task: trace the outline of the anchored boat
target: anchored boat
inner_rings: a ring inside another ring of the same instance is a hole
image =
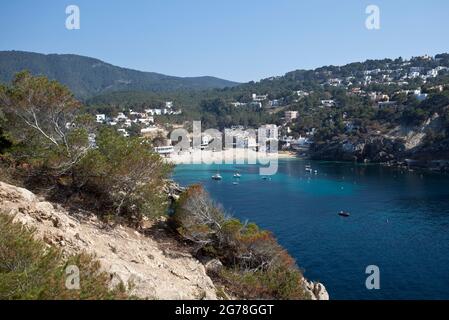
[[[344,217],[350,217],[350,213],[349,212],[341,211],[338,213],[339,216]]]

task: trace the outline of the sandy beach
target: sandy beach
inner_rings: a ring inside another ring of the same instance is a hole
[[[239,148],[231,149],[221,151],[201,150],[194,150],[186,151],[174,154],[167,158],[168,161],[174,164],[258,164],[266,164],[272,161],[276,161],[277,159],[296,158],[296,154],[293,152],[289,152],[281,151],[277,153],[272,153],[260,152],[249,149]]]

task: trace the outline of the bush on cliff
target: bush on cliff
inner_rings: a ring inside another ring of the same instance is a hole
[[[163,190],[164,183],[170,172],[172,167],[159,156],[152,151],[152,147],[149,142],[136,137],[126,138],[118,134],[113,129],[104,128],[99,131],[96,141],[97,148],[91,150],[75,168],[75,184],[87,194],[93,194],[98,207],[105,212],[109,212],[115,216],[126,217],[136,221],[140,220],[144,216],[157,216],[164,215],[167,209],[167,197]]]
[[[80,117],[79,110],[80,105],[67,88],[60,84],[43,77],[33,77],[29,72],[22,72],[17,74],[10,86],[0,86],[0,105],[4,118],[2,125],[8,138],[13,142],[13,146],[9,151],[21,164],[26,163],[28,167],[36,169],[32,171],[28,170],[28,174],[37,176],[43,173],[47,176],[54,178],[69,174],[76,163],[87,153],[90,148],[88,141],[88,128]]]
[[[236,219],[228,217],[210,198],[201,186],[196,185],[190,187],[180,198],[176,205],[175,212],[171,219],[174,226],[182,237],[194,244],[197,254],[219,259],[227,268],[215,276],[220,277],[234,293],[243,298],[307,299],[308,298],[303,286],[303,277],[293,258],[279,245],[271,233],[260,229],[257,225],[250,223],[243,223]]]
[[[85,300],[128,299],[125,286],[122,284],[110,289],[110,278],[108,274],[100,271],[100,264],[88,255],[82,254],[72,256],[67,259],[63,259],[60,251],[51,247],[47,247],[45,243],[34,238],[33,232],[26,229],[22,224],[13,222],[13,218],[0,212],[0,300],[16,300],[20,299],[31,300],[69,300],[80,299]],[[66,269],[69,265],[79,267],[80,283],[79,290],[67,289],[66,284],[67,278]]]
[[[150,142],[137,138],[125,138],[112,129],[98,129],[91,116],[80,113],[80,104],[67,88],[56,82],[43,77],[34,77],[27,72],[20,72],[15,78],[10,86],[0,86],[0,137],[1,165],[6,165],[4,159],[8,159],[8,165],[13,173],[22,184],[35,191],[44,190],[57,201],[65,201],[92,209],[96,209],[103,214],[128,219],[133,221],[141,219],[143,215],[156,216],[164,214],[166,210],[166,198],[162,192],[164,181],[168,176],[171,168],[154,151]],[[3,136],[13,144],[3,143]],[[96,141],[91,141],[94,136]]]

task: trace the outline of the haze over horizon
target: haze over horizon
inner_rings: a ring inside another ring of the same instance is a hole
[[[425,54],[435,54],[449,51],[449,45],[445,39],[445,31],[449,29],[449,21],[444,18],[449,9],[448,1],[438,0],[410,4],[404,0],[399,0],[392,3],[385,0],[371,1],[351,0],[341,4],[323,0],[310,2],[289,0],[275,1],[247,1],[243,3],[233,0],[221,4],[203,0],[187,3],[179,0],[167,1],[134,1],[132,5],[124,1],[108,2],[104,0],[94,1],[79,0],[75,2],[42,0],[39,4],[28,0],[2,4],[0,15],[0,50],[16,50],[42,53],[75,54],[96,58],[120,67],[184,77],[201,76],[213,76],[234,81],[245,82],[283,74],[296,69],[311,69],[325,65],[338,65],[370,59],[395,58],[401,56],[405,58]],[[81,11],[81,30],[66,30],[65,25],[66,16],[65,9],[70,4],[78,5]],[[365,29],[366,7],[371,4],[380,6],[381,30]]]

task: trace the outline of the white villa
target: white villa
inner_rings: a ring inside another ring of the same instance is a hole
[[[96,117],[96,122],[99,123],[104,123],[106,120],[106,115],[104,114],[97,114]]]
[[[262,102],[268,99],[268,95],[262,95],[252,94],[252,97],[253,101],[258,102]]]

